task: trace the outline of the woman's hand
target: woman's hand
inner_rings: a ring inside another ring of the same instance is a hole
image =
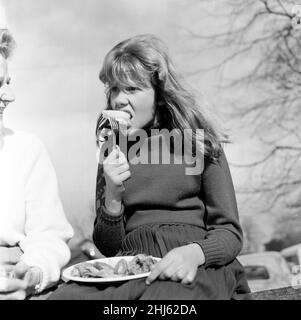
[[[27,296],[33,292],[36,285],[40,283],[42,276],[41,270],[37,267],[31,267],[27,266],[24,262],[20,262],[14,266],[7,266],[6,269],[8,271],[13,271],[15,276],[14,278],[10,279],[0,278],[0,300],[24,300]]]
[[[18,263],[23,253],[19,247],[17,246],[13,247],[0,247],[0,265],[14,265]]]
[[[104,161],[103,164],[104,175],[106,183],[106,187],[105,198],[106,198],[105,205],[108,210],[116,213],[120,212],[122,196],[124,192],[123,182],[130,178],[131,174],[129,170],[129,165],[127,160],[125,156],[117,146],[112,151]],[[117,207],[120,210],[116,210]]]
[[[179,247],[172,250],[161,260],[156,264],[151,272],[146,281],[147,285],[151,283],[158,278],[161,280],[165,280],[169,279],[175,281],[179,281],[184,284],[188,284],[192,283],[196,275],[198,267],[205,263],[205,257],[203,251],[199,245],[194,243],[188,245]]]

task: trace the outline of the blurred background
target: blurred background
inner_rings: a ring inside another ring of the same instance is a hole
[[[6,11],[8,24],[17,42],[17,48],[9,63],[16,100],[7,110],[5,116],[6,125],[13,128],[32,132],[42,139],[48,149],[57,172],[61,196],[66,213],[76,232],[72,245],[91,238],[94,216],[94,200],[96,171],[94,129],[96,117],[105,105],[104,89],[97,77],[105,54],[120,41],[139,33],[151,33],[161,38],[167,45],[176,67],[201,101],[206,100],[210,109],[228,131],[232,141],[225,149],[231,168],[241,220],[245,234],[244,254],[273,250],[279,251],[301,242],[301,176],[300,172],[301,142],[300,118],[301,70],[300,66],[301,32],[299,28],[299,11],[293,10],[298,1],[282,0],[210,0],[91,0],[87,1],[73,0],[0,0]]]

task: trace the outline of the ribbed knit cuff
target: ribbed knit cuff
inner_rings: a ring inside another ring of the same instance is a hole
[[[38,294],[45,290],[49,284],[49,275],[47,271],[44,267],[39,266],[42,272],[42,278],[39,284],[35,286],[35,290],[34,294]]]
[[[119,222],[123,221],[124,207],[122,203],[121,208],[121,210],[119,215],[118,216],[112,215],[112,213],[103,205],[102,204],[100,216],[99,217],[102,221],[111,225],[115,225],[121,223]]]
[[[204,253],[205,257],[205,266],[207,266],[218,265],[223,259],[225,255],[223,248],[222,248],[217,239],[206,239],[199,241],[195,241],[195,243],[199,244],[201,247]]]

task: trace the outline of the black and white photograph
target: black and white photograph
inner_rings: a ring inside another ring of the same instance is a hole
[[[301,300],[301,0],[51,0],[0,0],[0,300],[56,301],[60,300],[95,301],[102,303],[98,310],[100,318],[116,316],[201,316],[198,301],[211,300]],[[137,301],[137,305],[125,306],[128,301]]]

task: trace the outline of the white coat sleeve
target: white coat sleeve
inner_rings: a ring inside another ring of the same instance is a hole
[[[26,220],[24,230],[25,236],[19,244],[24,253],[21,259],[28,265],[40,267],[43,273],[43,279],[40,287],[40,291],[51,285],[59,280],[61,269],[67,264],[70,259],[70,250],[67,243],[73,235],[73,229],[67,220],[59,197],[57,180],[55,171],[45,148],[39,140],[36,140],[34,145],[28,152],[29,156],[28,163],[28,170],[25,179],[25,200]]]

